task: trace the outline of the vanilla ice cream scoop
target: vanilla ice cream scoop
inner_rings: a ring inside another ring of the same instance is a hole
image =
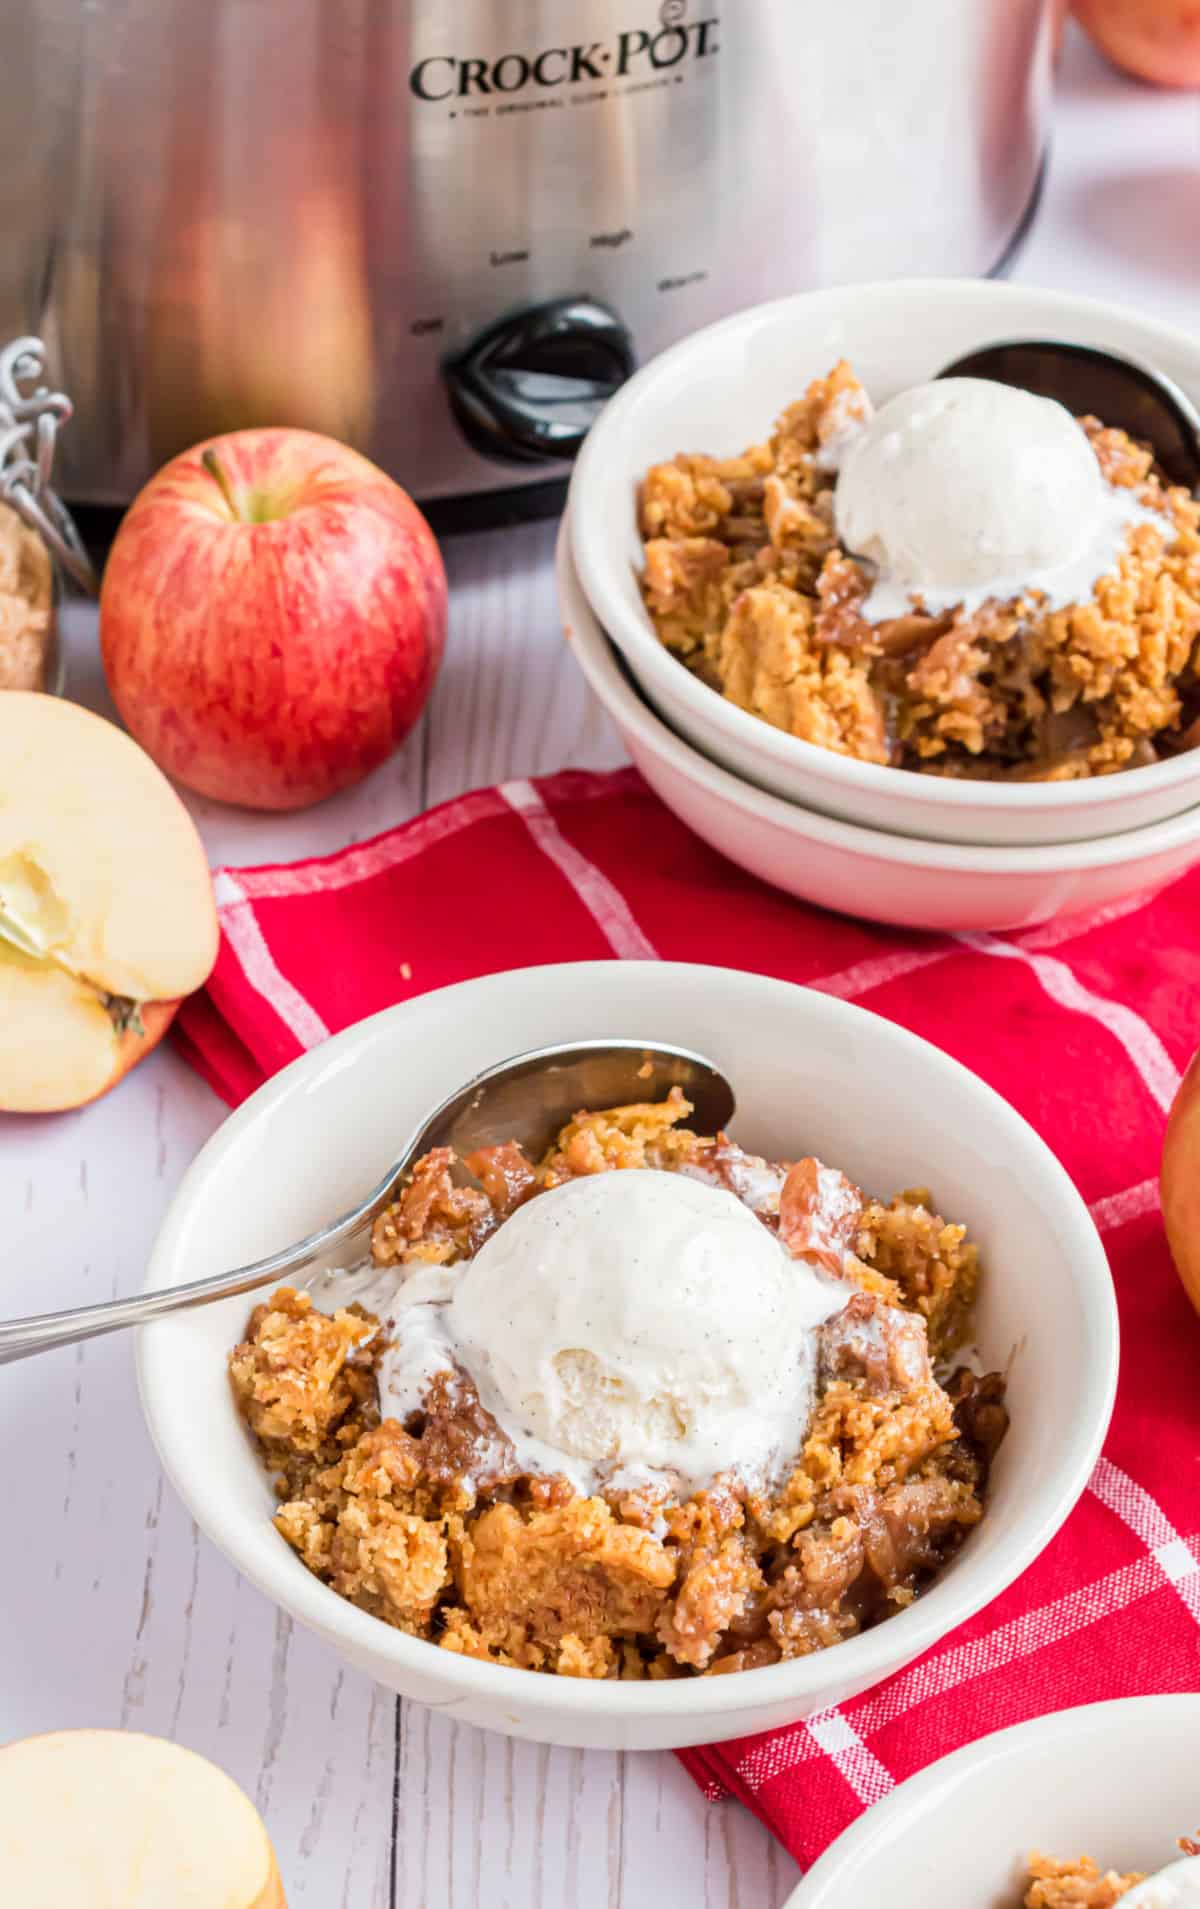
[[[1121,1909],[1200,1909],[1200,1856],[1182,1857],[1145,1879],[1121,1897]]]
[[[916,594],[933,613],[961,604],[970,611],[989,598],[1012,599],[1033,588],[1044,592],[1053,607],[1088,598],[1098,578],[1113,569],[1131,523],[1155,517],[1131,492],[1108,484],[1084,431],[1060,403],[986,379],[948,378],[908,389],[885,404],[854,437],[843,456],[835,496],[836,529],[844,548],[875,566],[876,578],[863,612],[871,622],[909,613]]]
[[[693,1490],[726,1469],[758,1482],[797,1453],[811,1414],[815,1372],[815,1328],[846,1304],[847,1288],[789,1253],[734,1193],[678,1174],[641,1169],[597,1173],[548,1190],[518,1209],[451,1278],[449,1303],[397,1319],[396,1352],[385,1356],[381,1385],[383,1409],[402,1414],[437,1355],[429,1324],[452,1359],[472,1376],[481,1399],[531,1470],[564,1472],[578,1490],[593,1491],[599,1479],[672,1474]]]

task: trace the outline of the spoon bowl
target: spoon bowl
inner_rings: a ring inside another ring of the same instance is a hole
[[[677,1086],[691,1103],[699,1130],[715,1134],[727,1127],[736,1106],[732,1087],[714,1064],[691,1050],[629,1039],[613,1039],[544,1047],[518,1054],[479,1073],[438,1104],[412,1132],[394,1163],[359,1203],[322,1228],[278,1252],[220,1274],[165,1291],[0,1324],[0,1365],[177,1312],[249,1292],[305,1272],[315,1274],[354,1257],[366,1246],[374,1220],[394,1198],[416,1161],[436,1147],[453,1147],[460,1155],[515,1139],[531,1158],[540,1158],[564,1124],[582,1107],[604,1108],[663,1099]]]

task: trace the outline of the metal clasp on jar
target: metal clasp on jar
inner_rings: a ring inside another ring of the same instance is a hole
[[[90,596],[98,593],[98,580],[71,515],[51,485],[58,430],[73,416],[70,398],[40,382],[45,369],[46,347],[34,336],[16,338],[0,352],[0,495],[43,540],[57,566]]]

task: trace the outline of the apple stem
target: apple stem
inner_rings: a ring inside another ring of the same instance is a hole
[[[227,475],[213,447],[208,447],[202,452],[201,461],[206,471],[217,485],[234,519],[240,521],[241,517],[234,494]]]

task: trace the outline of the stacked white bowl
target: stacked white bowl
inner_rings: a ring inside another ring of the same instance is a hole
[[[1200,859],[1200,748],[1150,766],[1077,782],[1009,783],[948,779],[866,763],[807,743],[742,710],[695,678],[661,645],[641,600],[637,486],[648,468],[685,450],[730,455],[767,435],[776,416],[840,358],[848,359],[876,403],[927,379],[968,350],[1013,337],[1048,337],[1102,346],[1147,360],[1200,398],[1200,340],[1105,303],[987,281],[913,280],[827,289],[753,308],[692,336],[648,364],[613,399],[589,434],[574,473],[558,551],[559,588],[568,637],[588,681],[621,730],[635,763],[668,806],[723,854],[779,887],[821,905],[891,923],[959,932],[1020,927],[1118,901],[1170,881]]]
[[[1034,1851],[1071,1862],[1086,1851],[1103,1866],[1152,1874],[1180,1859],[1179,1839],[1195,1835],[1196,1801],[1194,1750],[1200,1728],[1200,1696],[1171,1692],[1091,1704],[1042,1716],[977,1739],[912,1776],[856,1820],[812,1867],[782,1909],[846,1909],[846,1905],[886,1903],[889,1909],[924,1909],[940,1900],[986,1905],[1017,1904],[1024,1899],[1028,1861]],[[1194,1896],[1160,1882],[1155,1901],[1183,1908]]]

